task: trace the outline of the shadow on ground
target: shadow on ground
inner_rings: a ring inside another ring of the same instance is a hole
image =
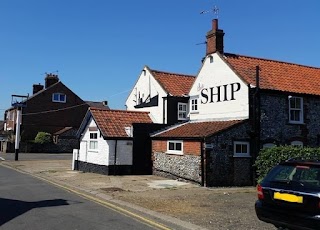
[[[29,202],[17,200],[10,199],[0,198],[0,226],[13,219],[27,212],[32,209],[36,208],[51,207],[67,205],[69,205],[67,201],[62,199],[46,200],[39,201],[33,202]]]

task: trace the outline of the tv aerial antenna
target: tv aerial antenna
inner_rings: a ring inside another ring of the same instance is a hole
[[[215,5],[212,9],[208,10],[204,10],[199,13],[202,14],[213,13],[218,20],[219,14],[219,8]]]

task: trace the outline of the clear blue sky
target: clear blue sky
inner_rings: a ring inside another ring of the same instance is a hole
[[[107,100],[112,109],[125,109],[124,104],[142,69],[146,64],[152,69],[189,74],[196,74],[201,66],[201,60],[205,53],[205,45],[195,45],[205,41],[206,32],[211,29],[211,20],[216,17],[213,13],[199,14],[204,10],[211,10],[215,4],[219,7],[219,27],[225,31],[225,48],[226,52],[278,60],[320,67],[320,0],[301,1],[295,0],[270,0],[266,1],[246,0],[131,0],[0,0],[0,120],[3,119],[3,111],[11,106],[11,94],[32,94],[32,84],[44,83],[45,72],[58,72],[60,80],[84,100],[100,101]]]

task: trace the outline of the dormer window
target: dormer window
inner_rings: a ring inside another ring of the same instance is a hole
[[[53,93],[52,96],[52,100],[53,102],[66,103],[66,95],[62,93]]]
[[[186,120],[187,118],[187,103],[178,103],[178,120]]]

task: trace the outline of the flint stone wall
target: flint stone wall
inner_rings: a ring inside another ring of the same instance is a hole
[[[192,155],[173,155],[164,153],[160,153],[156,152],[154,155],[153,170],[153,174],[156,175],[162,176],[173,179],[183,179],[197,183],[201,183],[201,157]]]

